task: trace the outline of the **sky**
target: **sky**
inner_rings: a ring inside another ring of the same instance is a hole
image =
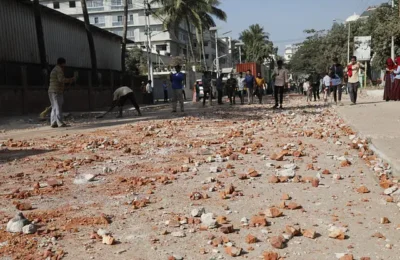
[[[344,20],[355,13],[360,14],[370,6],[380,4],[389,1],[381,0],[285,0],[221,0],[221,7],[227,14],[228,18],[227,22],[217,22],[220,34],[225,32],[232,31],[232,33],[225,35],[237,39],[240,33],[252,24],[258,23],[264,27],[265,31],[270,34],[270,38],[279,49],[278,54],[283,55],[285,46],[294,43],[301,42],[305,39],[304,29],[314,29],[319,30],[326,29],[330,29],[335,19],[340,19]]]

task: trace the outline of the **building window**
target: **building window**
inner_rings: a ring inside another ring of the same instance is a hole
[[[74,1],[69,1],[69,7],[71,8],[75,8],[76,6],[76,2]]]
[[[209,60],[207,59],[209,59],[209,54],[205,54],[205,59]]]
[[[53,2],[53,8],[55,9],[59,9],[60,7],[60,3],[58,2]]]
[[[204,44],[205,47],[208,47],[208,41],[205,41]]]
[[[87,3],[87,8],[91,10],[89,11],[100,11],[104,10],[103,0],[89,0],[85,3]]]
[[[105,18],[104,16],[100,16],[92,17],[91,15],[90,19],[90,23],[95,25],[99,27],[105,26]]]
[[[123,25],[123,16],[113,16],[113,21],[112,25],[115,26],[119,26]]]
[[[128,18],[128,25],[133,25],[134,24],[133,19],[133,14],[130,14]]]

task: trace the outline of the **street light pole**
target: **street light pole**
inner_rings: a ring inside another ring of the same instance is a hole
[[[218,50],[218,30],[215,30],[215,34],[216,48],[216,67],[217,79],[219,76],[219,65]]]
[[[350,45],[351,29],[351,23],[349,20],[348,25],[349,25],[348,28],[349,26],[348,35],[348,44],[347,59],[348,57],[347,61],[348,60],[347,64],[351,63],[350,62]]]
[[[237,46],[239,49],[239,61],[241,65],[242,62],[242,47],[244,44],[243,42],[239,42],[234,45]]]
[[[151,53],[152,51],[151,34],[150,21],[149,19],[150,11],[148,8],[148,0],[144,0],[145,14],[145,19],[146,27],[145,31],[147,38],[147,49],[148,73],[148,79],[151,80],[152,84],[153,87],[154,85],[153,64],[152,61]]]

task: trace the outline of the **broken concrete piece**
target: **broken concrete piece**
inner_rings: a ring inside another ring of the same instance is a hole
[[[205,209],[203,208],[195,208],[197,209],[193,209],[191,212],[191,215],[194,217],[200,217],[201,215],[205,213]]]
[[[74,180],[74,184],[79,184],[77,185],[86,184],[94,180],[96,176],[97,175],[91,174],[80,174],[76,176]]]
[[[100,228],[96,233],[101,237],[105,236],[110,234],[107,230]]]
[[[23,231],[23,227],[30,224],[31,222],[27,219],[25,217],[22,212],[18,212],[15,217],[10,220],[7,224],[6,230],[9,232],[14,233],[19,233]]]
[[[217,222],[214,218],[214,217],[213,213],[206,213],[201,215],[201,220],[203,224],[209,228],[216,228],[217,226]]]
[[[293,178],[295,176],[295,172],[294,169],[283,169],[285,170],[278,171],[276,172],[276,176],[280,177],[284,177]]]
[[[186,236],[184,232],[182,231],[178,231],[176,232],[172,232],[171,235],[175,237],[185,237]]]
[[[26,225],[22,228],[22,232],[25,234],[32,234],[36,233],[37,229],[37,227],[33,224],[28,224],[30,225]]]

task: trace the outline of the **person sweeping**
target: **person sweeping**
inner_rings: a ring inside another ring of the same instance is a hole
[[[102,118],[107,114],[110,112],[117,106],[119,107],[119,112],[117,116],[117,118],[121,118],[122,116],[122,110],[124,105],[127,100],[130,100],[133,105],[137,111],[139,116],[141,116],[142,115],[139,107],[137,103],[134,95],[133,90],[126,86],[124,86],[115,90],[113,94],[113,101],[111,106],[110,109],[103,114],[99,116],[96,117],[97,119]]]

